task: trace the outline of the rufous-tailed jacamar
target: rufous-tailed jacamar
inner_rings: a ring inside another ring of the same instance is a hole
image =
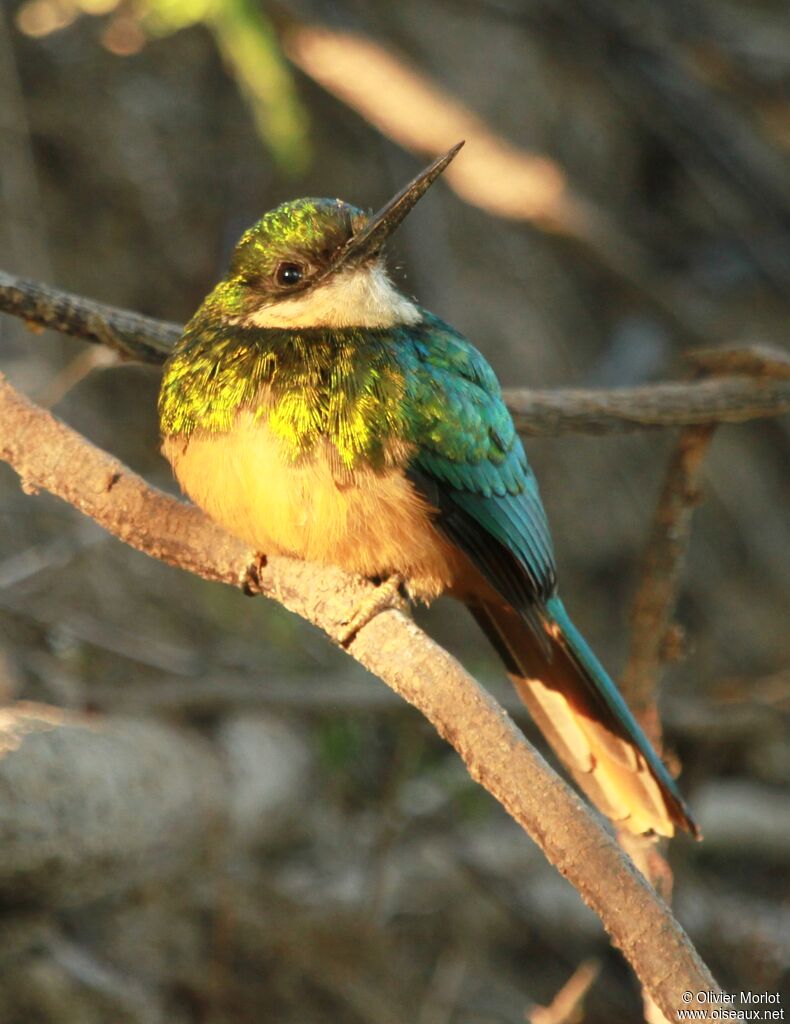
[[[430,600],[444,591],[464,602],[480,622],[541,729],[600,811],[632,831],[673,835],[675,825],[698,831],[674,784],[608,675],[570,619],[558,594],[552,541],[536,483],[493,372],[481,354],[457,331],[398,291],[388,277],[382,253],[385,241],[461,148],[459,144],[429,166],[372,217],[340,200],[306,198],[280,204],[241,236],[228,273],[192,317],[165,368],[160,400],[163,449],[184,491],[214,519],[257,550],[337,565],[366,577],[402,578],[412,598]]]

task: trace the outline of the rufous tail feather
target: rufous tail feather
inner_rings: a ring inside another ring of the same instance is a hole
[[[541,731],[594,805],[611,820],[635,834],[651,832],[670,837],[678,825],[699,838],[700,833],[669,774],[626,705],[618,690],[570,619],[558,597],[550,598],[542,617],[548,643],[537,639],[533,629],[510,607],[488,602],[469,607],[504,661],[516,689]]]

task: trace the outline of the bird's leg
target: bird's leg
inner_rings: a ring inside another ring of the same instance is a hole
[[[406,603],[401,594],[401,588],[404,583],[403,577],[396,573],[383,580],[374,591],[365,597],[359,604],[349,620],[343,623],[337,637],[341,646],[346,647],[351,643],[361,629],[371,621],[379,613],[390,608],[405,609]]]
[[[242,590],[245,596],[257,596],[262,593],[261,580],[261,574],[267,563],[267,556],[263,553],[257,553],[241,575],[240,584]]]

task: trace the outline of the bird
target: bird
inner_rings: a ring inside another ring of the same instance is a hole
[[[227,273],[193,314],[164,367],[159,400],[162,449],[183,492],[215,521],[256,550],[340,567],[426,603],[445,593],[467,605],[503,661],[505,669],[551,747],[598,810],[626,832],[671,837],[678,826],[699,838],[699,830],[674,781],[612,680],[571,619],[559,595],[554,548],[537,483],[491,366],[468,339],[394,285],[386,267],[385,242],[458,153],[460,142],[432,162],[374,214],[339,199],[303,198],[280,203],[240,236]]]

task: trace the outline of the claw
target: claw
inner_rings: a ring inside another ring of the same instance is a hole
[[[352,616],[348,621],[343,623],[337,637],[338,642],[345,648],[354,640],[359,631],[381,612],[391,608],[404,609],[405,602],[401,595],[400,590],[404,583],[403,577],[398,574],[393,574],[388,577],[370,594],[361,602]]]
[[[242,575],[240,581],[240,585],[244,595],[252,597],[262,594],[261,575],[263,570],[267,564],[267,558],[265,554],[261,553],[257,553],[251,563],[247,566]]]

